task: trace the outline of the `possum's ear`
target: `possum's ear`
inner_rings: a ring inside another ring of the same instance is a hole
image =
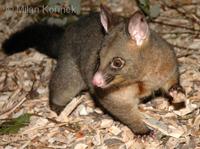
[[[112,14],[109,8],[104,5],[101,5],[100,8],[101,9],[100,13],[100,17],[101,23],[105,31],[108,32],[110,27],[111,27],[112,23]]]
[[[144,42],[145,40],[149,38],[150,31],[144,15],[139,11],[138,11],[133,14],[133,15],[130,19],[128,25],[128,31],[132,39],[136,42],[137,46],[141,46]]]

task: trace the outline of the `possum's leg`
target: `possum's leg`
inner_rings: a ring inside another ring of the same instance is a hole
[[[164,96],[168,99],[170,104],[174,106],[175,109],[179,109],[185,107],[185,92],[184,88],[180,85],[178,74],[177,72],[176,74],[175,74],[167,81],[163,87],[164,92]]]
[[[167,80],[162,88],[165,92],[169,92],[171,88],[175,85],[179,84],[179,81],[178,72],[175,73]]]
[[[74,61],[70,56],[66,56],[65,54],[64,58],[61,57],[58,61],[57,66],[58,67],[56,67],[51,80],[50,83],[49,90],[50,88],[49,100],[50,108],[58,114],[60,114],[60,113],[66,105],[67,104],[84,89],[86,88],[85,82],[83,80],[79,71],[78,67]]]
[[[174,76],[173,74],[170,79],[166,81],[166,82],[162,88],[164,91],[168,93],[168,92],[172,92],[176,90],[178,92],[185,94],[185,92],[182,86],[180,85],[179,76],[178,72],[176,72],[175,74],[174,72]]]
[[[99,99],[100,104],[112,115],[115,117],[124,124],[128,126],[135,134],[147,134],[151,131],[150,130],[143,121],[143,117],[141,112],[139,111],[138,107],[139,99],[135,97],[135,95],[134,91],[136,91],[135,86],[133,89],[130,85],[130,87],[126,87],[112,92],[111,93],[101,97]],[[101,96],[101,91],[97,93]]]

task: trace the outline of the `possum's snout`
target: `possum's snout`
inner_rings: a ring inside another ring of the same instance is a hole
[[[104,78],[103,79],[103,74],[101,72],[97,72],[97,74],[96,72],[93,78],[92,83],[94,86],[103,88],[106,84]]]

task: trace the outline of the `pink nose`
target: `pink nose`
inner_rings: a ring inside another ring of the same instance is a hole
[[[105,85],[105,81],[104,81],[102,73],[98,72],[94,75],[94,76],[92,81],[93,85],[99,87],[103,87]]]

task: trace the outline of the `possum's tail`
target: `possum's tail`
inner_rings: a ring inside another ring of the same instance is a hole
[[[27,27],[26,27],[20,31],[17,32],[12,35],[6,40],[3,42],[2,46],[3,50],[6,54],[10,55],[14,53],[23,51],[29,48],[35,48],[40,52],[45,54],[53,58],[57,58],[58,56],[59,39],[61,39],[61,38],[64,33],[64,29],[60,27],[51,25],[41,24],[34,24]]]

